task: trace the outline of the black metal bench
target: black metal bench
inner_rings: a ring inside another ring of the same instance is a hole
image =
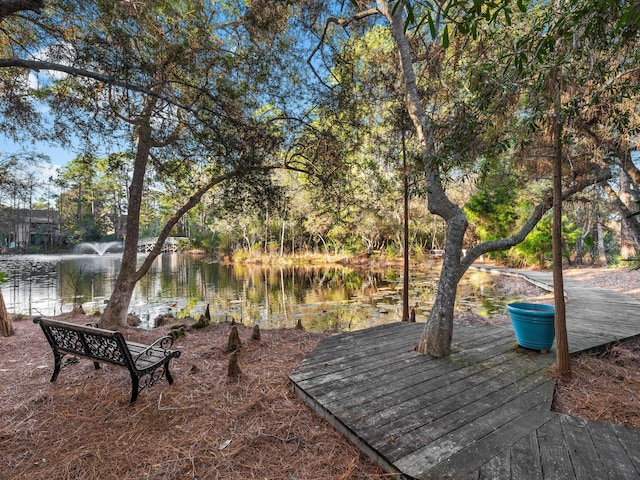
[[[101,329],[90,325],[80,325],[42,317],[32,320],[40,325],[53,351],[55,362],[53,374],[50,381],[55,381],[62,367],[62,358],[67,354],[76,355],[92,359],[96,369],[100,368],[99,362],[107,362],[125,367],[130,371],[132,385],[132,391],[130,403],[134,403],[138,396],[139,391],[155,384],[165,377],[170,385],[174,382],[169,370],[169,361],[180,356],[180,351],[170,350],[173,343],[173,338],[168,336],[160,338],[150,345],[126,341],[120,332]]]

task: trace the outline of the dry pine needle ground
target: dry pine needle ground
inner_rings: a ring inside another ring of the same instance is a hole
[[[212,325],[178,340],[174,348],[182,351],[182,356],[171,363],[175,383],[171,386],[164,382],[142,391],[136,404],[129,406],[130,378],[126,369],[107,364],[95,371],[92,362],[85,359],[63,368],[56,382],[49,383],[54,357],[38,325],[27,320],[14,322],[16,335],[0,339],[0,383],[3,387],[0,397],[0,452],[0,479],[25,479],[251,479],[367,479],[386,478],[383,472],[296,398],[288,382],[288,375],[323,336],[296,330],[263,331],[261,341],[251,341],[251,328],[238,326],[242,344],[238,357],[242,373],[238,379],[227,378],[229,324]],[[151,343],[160,333],[131,330],[124,332],[127,339]]]
[[[640,428],[640,338],[632,342],[611,347],[599,354],[584,354],[571,359],[572,379],[558,381],[553,409],[571,415],[608,423],[613,423],[629,427]]]

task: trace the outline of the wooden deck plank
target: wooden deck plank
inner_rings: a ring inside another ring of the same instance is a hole
[[[393,328],[384,328],[384,336],[378,336],[376,331],[379,327],[372,328],[372,337],[360,342],[350,342],[346,350],[338,351],[334,350],[331,342],[323,342],[313,353],[304,360],[292,375],[293,381],[300,382],[317,377],[316,384],[335,381],[335,375],[342,371],[345,377],[350,373],[370,370],[375,367],[389,363],[393,360],[398,360],[398,355],[408,359],[416,355],[411,353],[424,328],[422,324],[397,322],[393,324]],[[510,336],[510,330],[503,325],[486,332],[475,329],[472,335],[461,335],[462,339],[455,347],[464,350],[472,346],[479,347],[484,343],[493,341],[493,335]],[[325,378],[319,378],[326,375],[332,375]],[[349,337],[348,333],[340,336]],[[430,357],[420,356],[428,360]]]
[[[391,397],[385,408],[368,416],[360,416],[355,420],[347,414],[341,416],[351,421],[357,428],[367,429],[373,432],[377,430],[391,436],[428,424],[432,425],[438,419],[476,402],[491,400],[492,395],[506,399],[511,392],[510,387],[517,392],[528,384],[540,381],[540,373],[546,373],[546,366],[534,365],[524,368],[516,369],[511,361],[500,365],[496,372],[486,376],[482,375],[475,375],[430,391],[427,389],[419,394],[404,400],[398,396]],[[368,404],[365,411],[369,411]]]
[[[441,470],[451,470],[455,462],[447,461],[460,451],[464,456],[467,449],[477,443],[481,446],[480,440],[525,414],[535,411],[527,420],[544,419],[544,412],[548,412],[554,385],[552,381],[548,381],[530,390],[526,391],[526,395],[519,395],[495,408],[495,403],[486,413],[479,415],[467,408],[468,418],[458,428],[443,435],[434,435],[433,441],[416,448],[415,443],[407,444],[403,438],[405,449],[384,455],[403,471],[415,477],[423,476],[440,464],[439,473],[447,474]],[[508,438],[504,439],[508,446],[520,437],[514,440]],[[406,450],[412,450],[409,454]]]
[[[640,479],[640,470],[638,470],[610,424],[587,420],[585,422],[606,472],[609,479],[634,480]],[[640,432],[636,436],[635,449],[637,452],[640,448]]]
[[[640,431],[577,419],[549,411],[555,383],[548,373],[556,356],[536,354],[513,348],[514,337],[510,325],[455,325],[451,356],[441,360],[416,354],[413,350],[425,325],[398,323],[325,338],[291,375],[294,390],[303,400],[388,472],[407,478],[507,479],[530,480],[605,478],[625,480],[640,477]],[[567,280],[567,326],[571,352],[589,350],[640,334],[640,303],[628,297]],[[551,284],[551,275],[545,272],[533,272],[534,282]]]
[[[593,350],[602,350],[604,346],[614,344],[620,340],[616,337],[599,335],[583,332],[577,333],[573,332],[568,334],[569,350],[570,354],[576,354],[582,352]]]
[[[593,334],[595,336],[601,335],[605,341],[614,341],[618,339],[626,338],[637,334],[637,330],[632,327],[627,327],[625,328],[608,323],[605,322],[598,324],[582,322],[575,326],[571,325],[571,320],[567,318],[567,328],[575,328],[582,332]],[[585,309],[582,315],[587,315],[590,313]]]
[[[573,417],[563,414],[559,414],[561,428],[563,433],[573,468],[577,479],[603,479],[608,478],[604,467],[591,437],[589,433],[584,420]]]
[[[514,480],[543,480],[543,474],[537,435],[533,431],[512,445],[509,451],[511,458],[511,474],[510,478]]]
[[[479,363],[476,356],[460,354],[456,356],[454,362],[432,359],[427,368],[416,362],[389,373],[385,371],[379,373],[372,370],[367,378],[360,377],[354,378],[352,383],[344,389],[338,387],[324,395],[320,395],[324,404],[334,412],[348,412],[354,407],[362,408],[366,402],[367,416],[390,404],[395,405],[417,396],[422,396],[425,392],[431,392],[458,379],[468,378],[496,364],[504,363],[508,358],[508,353],[514,349],[508,344],[499,344],[485,352],[487,360]],[[415,354],[418,359],[425,356]]]
[[[372,336],[367,338],[366,342],[355,341],[341,342],[343,348],[336,348],[332,337],[328,342],[324,341],[311,355],[304,359],[293,375],[297,382],[326,374],[341,370],[335,366],[347,368],[353,368],[363,364],[368,365],[373,359],[377,361],[387,358],[393,358],[397,355],[411,352],[419,339],[423,329],[423,324],[397,322],[390,329],[388,324],[383,328],[376,327],[371,329]],[[495,335],[510,336],[510,327],[503,325],[493,326],[490,330],[484,330],[475,326],[468,332],[462,328],[458,339],[455,347],[463,351],[468,347],[481,345],[485,342],[491,342]],[[349,333],[335,336],[349,338]],[[357,336],[358,341],[363,337]]]
[[[493,480],[503,478],[510,478],[511,474],[511,458],[509,449],[505,449],[504,451],[493,457],[479,469],[478,478],[482,480]]]
[[[536,434],[539,447],[541,464],[545,479],[572,480],[576,478],[562,430],[559,416],[553,415],[550,420],[536,430]]]
[[[299,381],[310,378],[321,376],[326,372],[334,372],[340,369],[335,367],[352,367],[365,363],[369,360],[394,356],[401,352],[409,352],[416,340],[418,334],[418,324],[405,324],[406,328],[398,328],[398,323],[383,328],[377,327],[370,329],[372,336],[363,341],[361,336],[351,338],[349,342],[341,342],[340,348],[335,347],[335,343],[331,341],[335,337],[330,337],[325,343],[324,339],[317,349],[303,361],[294,373],[296,380]],[[350,339],[349,333],[334,336]],[[383,331],[383,336],[377,336],[379,328]]]
[[[319,366],[320,374],[303,380],[295,379],[298,383],[304,383],[306,389],[309,393],[320,396],[326,391],[337,391],[341,388],[347,388],[360,379],[365,379],[377,372],[381,374],[391,373],[404,368],[408,365],[419,363],[426,369],[432,363],[430,358],[418,359],[413,351],[401,350],[392,350],[391,354],[383,353],[378,356],[370,356],[368,361],[356,362],[352,366],[347,359],[331,368],[324,366]]]
[[[613,431],[615,432],[624,448],[626,453],[638,472],[640,472],[640,430],[628,428],[617,425],[610,425]]]
[[[399,342],[385,342],[385,348],[375,351],[379,354],[375,355],[368,351],[362,354],[357,346],[352,347],[352,357],[346,357],[337,362],[322,362],[317,365],[317,371],[314,375],[308,370],[313,366],[308,363],[301,374],[297,371],[291,375],[291,379],[305,388],[310,393],[321,395],[324,390],[328,389],[336,392],[342,388],[350,388],[354,386],[354,382],[365,381],[373,374],[378,378],[386,374],[391,374],[395,377],[397,371],[407,368],[415,368],[414,364],[419,363],[421,369],[436,368],[435,359],[427,356],[416,354],[412,348]],[[496,340],[486,337],[482,340],[488,350]],[[416,330],[410,328],[410,324],[397,324],[397,330]],[[461,357],[471,355],[471,349],[467,348],[460,353]],[[503,329],[501,338],[510,338],[510,333]],[[475,346],[479,350],[483,350],[483,344]]]
[[[467,443],[464,448],[453,452],[437,464],[425,470],[419,475],[413,475],[419,478],[432,479],[438,479],[455,478],[461,474],[465,474],[480,468],[487,459],[499,454],[516,442],[546,422],[551,414],[549,393],[554,387],[553,382],[548,382],[529,394],[521,397],[511,405],[506,405],[502,408],[493,412],[489,418],[478,419],[488,422],[480,430],[485,434]],[[488,426],[494,427],[489,430]]]
[[[527,434],[514,443],[511,447],[501,449],[510,443],[513,436],[518,436],[529,429],[545,421],[549,413],[546,409],[547,405],[540,405],[475,443],[470,448],[456,455],[441,465],[431,470],[422,478],[433,479],[460,478],[477,472],[479,477],[495,480],[539,480],[544,478],[535,432]],[[474,470],[484,457],[492,459]],[[491,462],[496,456],[500,459],[497,465]],[[508,465],[509,469],[500,468]]]

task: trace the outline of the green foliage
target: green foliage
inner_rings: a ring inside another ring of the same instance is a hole
[[[551,228],[552,224],[552,220],[551,216],[545,216],[525,239],[522,243],[515,247],[516,257],[528,264],[536,265],[540,267],[548,267],[552,259],[552,233]]]
[[[525,239],[524,241],[512,249],[516,257],[528,265],[536,265],[543,268],[550,268],[553,256],[552,245],[552,215],[546,215]],[[563,258],[570,260],[570,254],[574,251],[576,243],[580,235],[581,229],[565,215],[563,215],[562,232]]]
[[[221,248],[223,239],[221,234],[217,232],[212,232],[208,229],[192,229],[189,238],[189,244],[188,246],[204,250],[208,252],[215,252]]]
[[[394,244],[390,244],[385,247],[384,252],[384,257],[390,259],[395,259],[399,257],[400,255],[400,250],[398,245]]]
[[[476,186],[476,192],[470,196],[465,206],[465,211],[469,220],[473,224],[476,233],[481,241],[492,241],[507,237],[512,233],[517,223],[518,218],[517,203],[519,191],[516,177],[510,173],[508,164],[497,160],[486,160],[482,163]],[[496,252],[492,255],[498,258],[506,258],[506,252]]]
[[[426,258],[426,254],[425,249],[420,246],[412,246],[410,252],[410,256],[411,260],[415,261],[420,262],[424,261]]]
[[[59,170],[56,182],[63,190],[58,202],[58,208],[62,224],[65,228],[62,234],[66,241],[73,244],[83,241],[96,241],[101,239],[109,233],[110,213],[108,202],[111,198],[112,190],[104,187],[109,185],[102,182],[102,178],[111,175],[110,171],[101,171],[98,167],[98,160],[88,154],[77,157]]]

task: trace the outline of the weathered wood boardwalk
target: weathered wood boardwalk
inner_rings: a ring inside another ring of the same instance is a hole
[[[416,354],[413,349],[419,339],[424,324],[399,323],[328,337],[303,361],[290,377],[296,393],[312,408],[388,472],[397,474],[397,478],[436,479],[453,478],[466,479],[640,479],[640,431],[551,412],[555,382],[549,373],[556,357],[553,353],[545,355],[514,348],[514,336],[510,325],[468,325],[455,327],[451,357],[439,359]],[[640,303],[624,295],[565,279],[569,344],[572,353],[594,349],[610,343],[640,335]],[[551,285],[551,273],[526,272],[535,283]],[[522,276],[513,270],[505,273]]]

